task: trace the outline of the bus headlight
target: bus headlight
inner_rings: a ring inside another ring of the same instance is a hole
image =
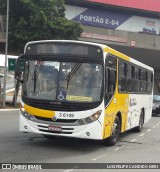
[[[84,125],[85,123],[84,119],[79,119],[78,121],[79,125]]]
[[[98,120],[98,119],[101,114],[102,110],[101,110],[99,111],[98,111],[92,115],[86,118],[80,119],[78,121],[79,125],[84,125],[95,121]]]
[[[35,121],[35,117],[27,112],[28,111],[25,111],[24,107],[20,106],[20,111],[23,116],[29,120],[34,121]]]

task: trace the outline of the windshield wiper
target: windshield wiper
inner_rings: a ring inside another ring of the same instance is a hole
[[[72,69],[70,73],[69,71],[69,73],[65,80],[67,80],[67,88],[68,90],[68,86],[70,81],[75,74],[77,72],[80,67],[82,63],[76,63]]]

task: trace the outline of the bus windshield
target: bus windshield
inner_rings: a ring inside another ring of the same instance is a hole
[[[48,61],[44,61],[28,60],[28,66],[27,71],[24,72],[28,74],[27,79],[23,85],[23,95],[29,98],[39,100],[61,101],[66,102],[96,102],[100,101],[102,91],[102,87],[103,69],[102,65],[98,63],[80,63],[68,62]]]

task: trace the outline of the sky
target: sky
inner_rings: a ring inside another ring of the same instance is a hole
[[[0,66],[5,66],[5,55],[4,54],[0,54]],[[8,55],[7,54],[7,58],[18,58],[18,56]],[[7,61],[7,67],[8,65],[8,59]]]

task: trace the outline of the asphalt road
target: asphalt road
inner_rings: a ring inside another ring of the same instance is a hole
[[[40,135],[29,133],[22,133],[18,131],[18,111],[9,110],[11,111],[0,111],[0,163],[160,163],[160,117],[156,116],[151,118],[149,122],[144,125],[144,130],[140,133],[134,133],[133,131],[129,131],[121,135],[120,139],[116,145],[111,147],[104,146],[101,142],[95,141],[84,140],[80,140],[65,138],[58,138],[51,140],[49,140]],[[53,171],[61,171],[66,172],[75,171],[81,171],[77,169],[71,168],[73,169],[59,169]],[[94,170],[82,170],[85,171],[92,171]],[[97,168],[95,171],[99,171]],[[153,169],[148,171],[154,171]],[[121,171],[120,169],[115,171]],[[145,170],[139,170],[142,171],[147,171]]]

